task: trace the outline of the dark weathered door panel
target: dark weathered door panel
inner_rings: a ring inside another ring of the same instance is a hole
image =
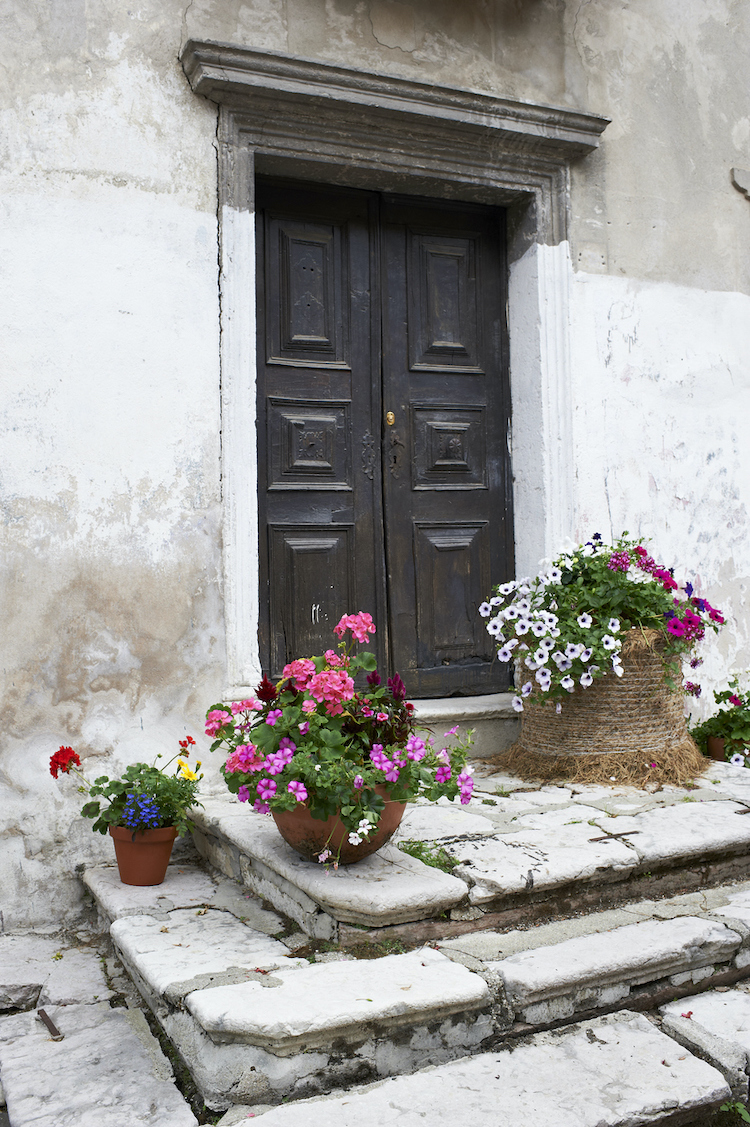
[[[260,631],[262,662],[276,677],[290,657],[321,652],[332,645],[332,628],[344,612],[371,608],[381,623],[385,622],[381,495],[372,419],[379,416],[379,337],[372,325],[373,263],[377,263],[375,208],[378,200],[370,194],[258,183],[259,337],[263,350],[258,370],[261,621]],[[383,629],[377,639],[384,659],[387,634]]]
[[[507,512],[509,489],[506,435],[509,408],[505,356],[503,251],[496,211],[386,199],[381,210],[383,250],[383,405],[394,421],[386,425],[384,495],[388,587],[393,660],[416,696],[488,692],[503,686],[502,674],[477,609],[492,581],[513,569]]]

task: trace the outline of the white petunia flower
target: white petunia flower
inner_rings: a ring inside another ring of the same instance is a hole
[[[556,707],[556,713],[559,714],[562,712],[562,704],[559,702],[557,702]]]
[[[581,644],[575,643],[567,643],[565,651],[565,656],[567,659],[574,660],[580,656],[584,648]]]
[[[535,674],[535,678],[538,684],[544,688],[545,683],[548,687],[551,680],[551,675],[548,669],[544,668],[540,668]]]
[[[478,609],[478,613],[483,617],[488,617],[491,613],[491,607],[489,603],[483,602]]]
[[[577,618],[578,625],[582,628],[587,629],[592,625],[593,621],[592,617],[587,613],[581,613]]]
[[[518,696],[514,696],[512,699],[512,706],[516,712],[523,712],[524,708],[522,699]]]
[[[592,655],[593,651],[591,648],[585,648],[580,655],[581,660],[586,663],[589,661]]]
[[[505,640],[502,632],[504,627],[504,622],[500,617],[496,617],[486,624],[486,630],[501,643]]]
[[[572,667],[572,661],[564,656],[563,659],[556,663],[559,670],[562,672]]]
[[[734,753],[731,757],[729,761],[732,765],[744,767],[745,765],[745,756],[740,753]]]
[[[557,567],[551,568],[546,577],[547,583],[559,584],[562,578],[562,573],[561,569]]]
[[[538,665],[544,665],[547,661],[549,656],[547,650],[540,647],[534,652],[533,656]]]
[[[519,642],[517,638],[511,638],[506,642],[507,647],[511,650],[518,646]]]
[[[536,637],[541,638],[546,634],[547,628],[546,624],[542,621],[533,621],[531,627],[532,631]]]
[[[539,663],[536,662],[532,656],[528,656],[525,660],[524,663],[529,670],[534,671],[539,667]]]
[[[498,596],[493,596],[490,600],[490,605],[494,607],[502,605],[504,603],[504,599]]]
[[[544,637],[540,642],[540,648],[544,649],[547,653],[554,648],[555,643],[553,638],[548,637]]]
[[[555,600],[549,603],[549,609],[553,612],[558,610],[558,606]]]
[[[525,597],[516,602],[516,606],[518,610],[522,612],[526,615],[531,611],[531,602],[529,598]]]
[[[516,585],[515,580],[507,583],[499,585],[497,589],[500,594],[506,596],[511,594],[516,590]]]
[[[620,665],[613,665],[613,671],[618,677],[622,677],[624,673],[624,668]]]
[[[586,672],[581,675],[579,681],[580,685],[584,687],[590,686],[593,682],[593,678],[590,673]]]
[[[560,662],[565,660],[565,654],[559,650],[555,650],[551,655],[552,660],[559,665]]]
[[[529,681],[523,685],[521,690],[521,694],[524,698],[529,696],[533,690],[533,684]]]
[[[507,620],[514,620],[519,617],[519,613],[514,605],[511,605],[501,612],[503,617]]]
[[[531,622],[525,618],[519,618],[515,625],[515,631],[517,635],[524,635],[531,629]]]
[[[549,633],[552,638],[556,638],[560,636],[561,630],[557,627],[555,627],[551,629],[550,628]]]
[[[614,617],[609,620],[608,629],[614,634],[620,631],[620,624],[619,619]]]
[[[617,642],[611,635],[607,634],[602,637],[602,644],[605,649],[610,650],[617,648]]]
[[[562,688],[569,692],[574,691],[575,685],[573,678],[569,675],[568,675],[562,679],[560,683]]]
[[[501,662],[510,662],[513,656],[512,651],[507,644],[498,651],[498,660]]]

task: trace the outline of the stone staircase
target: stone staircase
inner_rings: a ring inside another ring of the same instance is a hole
[[[431,1122],[481,1125],[703,1123],[728,1099],[747,1099],[750,1009],[750,817],[750,772],[713,763],[695,787],[644,792],[630,788],[540,787],[482,772],[473,805],[421,804],[408,807],[399,838],[433,842],[457,862],[450,874],[424,865],[392,845],[357,866],[335,870],[302,863],[281,841],[269,821],[224,798],[207,799],[194,836],[203,864],[172,864],[163,885],[144,889],[120,885],[115,868],[92,868],[84,877],[117,958],[189,1070],[207,1105],[223,1113],[226,1126],[263,1114],[270,1127]],[[107,987],[75,1012],[79,993],[34,986],[40,975],[32,968],[8,996],[18,1009],[45,1003],[66,1039],[55,1044],[30,1011],[0,1019],[0,1077],[6,1089],[12,1127],[88,1127],[88,1119],[42,1116],[30,1064],[38,1051],[60,1061],[76,1039],[103,1039]],[[164,1098],[156,1119],[142,1111],[109,1120],[99,1107],[90,1127],[197,1122]],[[136,1052],[136,1067],[178,1096],[152,1052],[148,1069]]]

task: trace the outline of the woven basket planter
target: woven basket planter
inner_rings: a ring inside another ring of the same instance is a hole
[[[578,687],[563,704],[559,714],[552,700],[542,704],[543,695],[537,687],[524,703],[520,740],[495,761],[525,777],[557,778],[639,785],[649,782],[683,782],[704,770],[706,763],[686,729],[679,659],[666,664],[663,657],[664,637],[659,631],[632,629],[625,638],[621,652],[624,674],[621,678],[610,673],[585,689]],[[520,684],[533,679],[533,675],[522,664]]]

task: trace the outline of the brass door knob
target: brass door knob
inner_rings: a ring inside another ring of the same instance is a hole
[[[395,415],[393,411],[388,411],[386,415],[386,421],[389,426],[393,426],[395,423]]]

